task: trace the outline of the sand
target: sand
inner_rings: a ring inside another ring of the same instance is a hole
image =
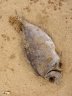
[[[0,96],[72,96],[72,0],[0,0]],[[61,82],[57,85],[57,84],[50,83],[50,82],[37,75],[29,63],[25,56],[21,46],[21,37],[19,33],[11,26],[9,22],[9,18],[10,16],[14,16],[23,17],[29,21],[30,22],[39,26],[44,30],[46,31],[48,35],[50,35],[54,42],[56,46],[56,49],[61,58],[62,65],[63,75]]]

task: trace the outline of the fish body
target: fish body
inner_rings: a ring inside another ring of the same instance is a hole
[[[34,69],[38,74],[44,78],[49,80],[49,81],[58,83],[60,80],[62,76],[62,67],[61,69],[62,63],[60,62],[60,58],[55,49],[56,49],[55,46],[54,42],[53,41],[49,35],[47,33],[37,26],[33,24],[32,24],[23,18],[24,17],[17,19],[19,18],[15,16],[15,17],[10,16],[9,18],[9,22],[14,28],[18,33],[21,33],[23,43],[22,45],[25,50],[25,52],[27,56],[27,58],[30,62],[30,63]]]
[[[24,22],[22,27],[22,31],[25,36],[25,38],[28,44],[28,47],[26,49],[26,54],[28,59],[35,70],[38,74],[45,78],[49,79],[50,81],[50,78],[52,82],[57,81],[58,81],[59,78],[61,78],[60,64],[59,66],[60,62],[60,58],[55,50],[55,45],[54,43],[48,34],[42,30],[42,29],[37,26],[30,23],[26,21],[27,22]]]

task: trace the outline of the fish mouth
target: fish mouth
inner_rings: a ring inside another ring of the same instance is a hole
[[[53,71],[61,73],[61,69],[54,69],[50,70],[47,74]]]

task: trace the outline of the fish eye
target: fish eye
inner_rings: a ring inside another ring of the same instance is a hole
[[[53,83],[55,82],[55,77],[53,76],[54,77],[50,77],[49,80],[52,84]]]

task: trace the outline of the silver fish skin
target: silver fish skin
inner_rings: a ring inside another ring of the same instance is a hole
[[[28,44],[28,47],[26,49],[26,53],[27,57],[30,62],[32,66],[39,75],[53,82],[56,81],[58,81],[61,77],[60,61],[60,58],[55,50],[55,45],[50,36],[40,28],[37,26],[26,21],[24,21],[23,23],[22,30],[24,36],[25,34],[25,38]]]

